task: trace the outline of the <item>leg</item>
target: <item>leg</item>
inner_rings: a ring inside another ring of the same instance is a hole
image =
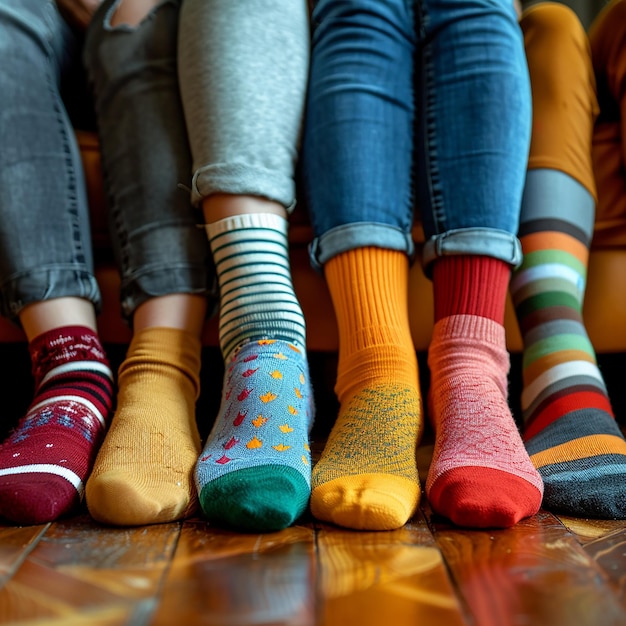
[[[49,522],[73,509],[82,496],[83,486],[111,415],[113,377],[96,332],[95,312],[100,296],[93,273],[87,205],[80,159],[71,124],[60,95],[59,79],[74,71],[79,63],[80,50],[72,32],[59,15],[53,2],[26,1],[17,6],[13,3],[0,1],[0,53],[14,61],[1,65],[0,116],[0,216],[0,281],[3,313],[21,323],[28,339],[35,381],[35,396],[27,413],[7,441],[0,446],[0,516],[22,524]]]
[[[308,67],[308,27],[305,1],[259,0],[239,4],[228,0],[185,0],[182,11],[179,62],[182,93],[194,163],[193,198],[202,205],[220,286],[220,340],[226,370],[220,412],[196,466],[196,482],[203,511],[211,521],[250,531],[276,530],[293,523],[307,507],[310,490],[310,456],[307,436],[314,416],[305,348],[305,327],[302,313],[293,289],[288,255],[286,214],[294,201],[294,167]]]
[[[622,247],[626,239],[626,233],[623,225],[626,214],[626,178],[624,174],[626,158],[626,70],[624,41],[626,37],[626,2],[622,0],[610,0],[599,14],[589,30],[592,59],[597,85],[597,92],[600,110],[594,130],[592,150],[594,175],[596,183],[598,199],[594,237],[594,247]]]
[[[534,97],[534,120],[528,173],[522,207],[520,233],[525,260],[514,276],[511,289],[524,342],[524,391],[522,397],[526,446],[545,483],[544,508],[576,516],[595,517],[624,517],[626,510],[620,494],[626,468],[626,444],[614,419],[604,383],[582,320],[582,310],[589,249],[593,232],[595,187],[591,162],[591,141],[593,125],[598,110],[588,40],[578,19],[570,9],[558,4],[547,3],[530,9],[522,20]]]
[[[200,440],[195,418],[195,405],[199,390],[201,334],[207,308],[209,247],[197,224],[200,220],[181,185],[189,185],[191,160],[178,89],[176,57],[179,3],[150,0],[106,1],[92,21],[86,44],[86,62],[94,89],[110,215],[114,235],[114,248],[122,276],[122,303],[124,315],[133,321],[133,338],[119,371],[117,408],[112,427],[100,451],[87,486],[87,502],[91,514],[100,521],[120,525],[168,522],[194,513],[197,499],[193,482],[193,467],[200,451]]]
[[[415,452],[422,430],[421,399],[418,384],[417,362],[408,321],[408,276],[412,218],[411,169],[413,110],[413,62],[414,46],[413,15],[409,2],[332,2],[320,0],[313,17],[315,29],[304,150],[305,189],[316,236],[314,262],[322,264],[337,318],[340,340],[336,391],[341,408],[321,458],[313,471],[312,511],[316,517],[351,528],[379,530],[399,528],[410,518],[418,504],[420,491]]]
[[[507,527],[538,511],[542,495],[542,480],[529,459],[509,407],[507,395],[508,356],[503,325],[504,307],[511,267],[519,262],[519,244],[516,235],[530,131],[530,92],[522,42],[512,3],[473,1],[462,5],[444,0],[425,0],[421,5],[427,36],[436,33],[423,47],[420,76],[425,109],[418,128],[418,181],[426,236],[425,261],[434,281],[435,325],[428,358],[431,374],[429,411],[435,432],[435,449],[425,488],[433,509],[460,525],[476,527]]]

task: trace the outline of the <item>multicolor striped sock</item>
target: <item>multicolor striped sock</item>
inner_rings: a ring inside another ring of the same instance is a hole
[[[259,532],[278,530],[292,524],[306,509],[310,494],[310,456],[308,437],[313,418],[313,401],[305,349],[305,322],[292,286],[288,255],[286,219],[272,214],[250,214],[227,218],[207,226],[220,286],[220,343],[225,362],[225,374],[220,411],[196,466],[195,478],[202,510],[211,521],[241,530]]]
[[[29,345],[36,387],[35,396],[25,416],[5,443],[0,446],[0,517],[22,524],[38,524],[52,521],[72,510],[82,497],[84,484],[109,421],[113,392],[113,377],[104,352],[97,336],[91,329],[83,327],[65,327],[47,332],[33,339]]]
[[[614,418],[603,379],[596,363],[595,353],[584,326],[581,313],[594,212],[593,199],[583,187],[559,171],[530,171],[524,202],[520,235],[524,253],[523,263],[514,274],[510,288],[524,342],[522,406],[526,447],[545,484],[544,507],[552,511],[577,516],[601,518],[626,518],[626,495],[624,491],[626,476],[626,443]],[[555,187],[562,190],[558,195],[541,191]],[[565,198],[567,209],[557,210]],[[546,198],[553,202],[546,207]]]

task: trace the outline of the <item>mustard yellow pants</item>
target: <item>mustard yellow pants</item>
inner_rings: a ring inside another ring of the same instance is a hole
[[[581,183],[597,201],[593,247],[626,246],[626,0],[613,0],[600,12],[587,34],[573,11],[564,5],[550,2],[535,5],[524,12],[520,22],[524,35],[533,95],[533,126],[528,169],[548,168],[562,171]]]

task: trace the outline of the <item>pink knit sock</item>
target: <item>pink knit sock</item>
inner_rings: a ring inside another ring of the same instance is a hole
[[[509,360],[505,345],[504,327],[487,318],[470,315],[455,315],[442,318],[435,326],[428,359],[431,375],[431,385],[429,397],[429,413],[435,429],[435,447],[426,485],[426,492],[433,509],[459,525],[470,527],[508,527],[539,510],[543,489],[542,480],[529,459],[507,402],[507,380]]]
[[[29,345],[36,387],[35,397],[29,409],[7,441],[0,445],[0,517],[21,524],[39,524],[52,521],[73,509],[82,496],[84,482],[90,470],[110,417],[113,391],[113,377],[103,350],[96,334],[87,327],[66,327],[45,333],[35,338]]]

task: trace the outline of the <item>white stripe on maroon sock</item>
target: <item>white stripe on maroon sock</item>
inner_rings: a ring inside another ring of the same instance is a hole
[[[65,373],[76,371],[96,372],[104,375],[112,381],[113,379],[113,375],[111,369],[106,364],[95,361],[72,361],[56,367],[50,370],[42,379],[40,383],[40,387],[42,385],[52,378]]]
[[[6,476],[18,474],[39,473],[52,474],[57,475],[65,479],[73,485],[80,494],[82,494],[83,488],[83,483],[79,476],[69,469],[65,467],[53,464],[31,464],[0,469],[0,476]]]

